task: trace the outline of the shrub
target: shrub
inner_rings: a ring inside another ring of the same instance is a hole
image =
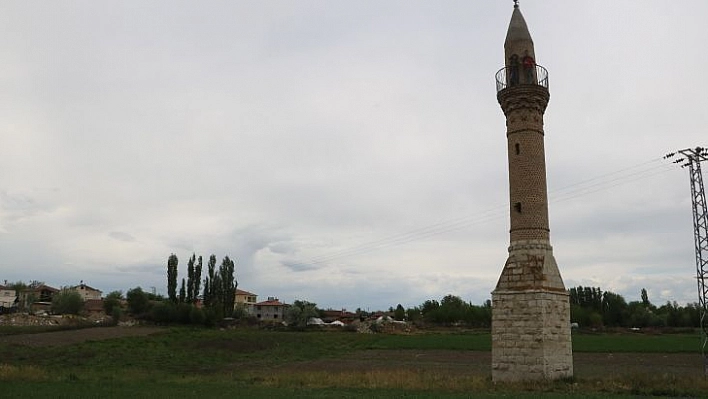
[[[146,312],[149,310],[150,304],[147,294],[139,287],[129,290],[126,294],[126,298],[130,312],[134,315],[138,315]]]
[[[113,314],[113,309],[117,307],[120,308],[121,302],[123,296],[121,291],[111,291],[106,297],[103,302],[103,307],[106,314],[109,315]]]
[[[220,320],[221,319],[217,319],[217,315],[215,310],[211,308],[205,308],[203,309],[204,319],[204,325],[208,327],[212,327],[216,325],[216,322]]]
[[[122,311],[120,307],[115,305],[112,309],[111,316],[113,325],[117,325],[118,324],[120,320],[122,315]]]
[[[80,294],[73,290],[64,289],[53,296],[51,308],[52,312],[56,314],[77,314],[83,309],[83,300]]]
[[[165,324],[173,322],[177,320],[177,311],[176,306],[172,303],[168,301],[164,301],[154,305],[151,310],[151,314],[153,322]]]
[[[185,303],[179,303],[176,308],[176,321],[183,324],[189,324],[191,321],[191,315],[192,305]]]
[[[203,310],[199,308],[195,307],[192,307],[189,314],[189,319],[192,324],[204,324],[205,322],[205,314]]]

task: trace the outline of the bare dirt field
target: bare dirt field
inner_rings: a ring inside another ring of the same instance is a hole
[[[474,351],[426,350],[366,350],[357,352],[349,356],[336,359],[322,359],[288,364],[280,367],[285,370],[334,372],[409,369],[437,371],[460,375],[491,375],[491,353]],[[703,371],[702,358],[699,354],[670,354],[620,353],[616,354],[598,353],[574,353],[575,377],[582,378],[607,377],[614,375],[661,375],[666,374],[686,376],[701,376]]]
[[[41,333],[4,336],[0,336],[0,343],[8,343],[38,347],[49,346],[59,346],[70,345],[87,341],[102,340],[116,338],[148,335],[163,331],[163,329],[154,327],[102,327],[98,328],[92,328]]]

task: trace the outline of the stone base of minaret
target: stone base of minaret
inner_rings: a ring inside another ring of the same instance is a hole
[[[509,249],[509,256],[496,288],[492,293],[492,378],[494,382],[507,381],[549,380],[573,377],[573,372],[569,296],[563,284],[550,244],[545,240],[524,240],[513,242]]]

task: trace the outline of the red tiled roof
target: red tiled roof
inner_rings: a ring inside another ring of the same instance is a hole
[[[256,294],[246,291],[240,289],[236,289],[236,295],[256,295]]]

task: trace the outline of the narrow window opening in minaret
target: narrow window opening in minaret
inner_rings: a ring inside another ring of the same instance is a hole
[[[520,153],[520,147],[519,143],[516,143],[515,146],[515,151],[516,155],[519,155]]]
[[[514,210],[515,208],[516,212],[521,213],[521,204],[520,202],[516,202],[514,205]]]

